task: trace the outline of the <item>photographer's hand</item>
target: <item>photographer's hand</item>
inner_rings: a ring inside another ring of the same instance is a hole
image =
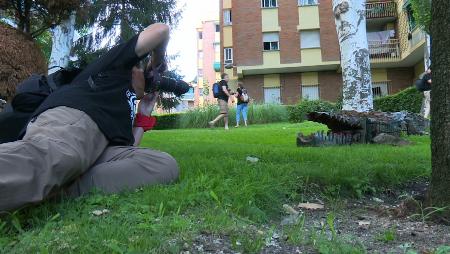
[[[145,117],[150,117],[156,104],[157,99],[159,95],[159,92],[153,92],[155,93],[150,93],[145,95],[141,100],[138,106],[138,114],[140,114],[144,116]],[[133,135],[135,140],[134,145],[135,146],[139,146],[140,143],[143,137],[145,130],[143,127],[134,127],[133,130]]]

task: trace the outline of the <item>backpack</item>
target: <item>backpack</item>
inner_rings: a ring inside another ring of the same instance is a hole
[[[416,89],[421,92],[427,91],[431,90],[431,86],[423,79],[417,79],[415,82]]]
[[[220,95],[220,87],[219,83],[214,83],[212,89],[214,98],[218,98]]]
[[[17,86],[15,95],[11,103],[7,105],[6,109],[0,113],[0,144],[3,143],[17,141],[20,137],[21,132],[25,129],[31,118],[34,112],[50,94],[65,85],[70,84],[73,79],[81,72],[82,69],[74,68],[72,69],[62,69],[48,76],[35,74],[32,75]]]
[[[249,101],[249,97],[246,89],[244,87],[242,90],[242,95],[240,97],[241,102],[248,103]]]

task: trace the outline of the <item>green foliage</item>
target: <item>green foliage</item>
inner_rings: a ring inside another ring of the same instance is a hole
[[[397,234],[395,229],[393,228],[391,228],[381,233],[377,236],[377,240],[382,241],[386,243],[392,242],[392,241],[396,240]]]
[[[83,17],[77,20],[77,29],[93,30],[82,37],[79,42],[87,52],[92,51],[92,48],[96,48],[105,38],[109,38],[111,45],[115,45],[118,41],[126,41],[149,25],[160,22],[175,25],[180,17],[181,12],[177,7],[177,0],[171,0],[135,1],[131,0],[100,0],[96,1],[92,1],[90,5],[84,10]],[[94,27],[96,24],[103,29],[94,29],[85,29]],[[115,34],[119,28],[119,35]]]
[[[61,23],[64,20],[69,17],[71,13],[83,7],[86,2],[85,0],[60,0],[56,1],[52,0],[14,0],[6,1],[0,1],[0,11],[4,11],[4,15],[9,18],[12,18],[18,29],[34,38],[35,38],[45,32],[50,28]]]
[[[248,109],[248,124],[260,124],[282,122],[286,122],[288,119],[288,113],[285,106],[273,104],[249,104]],[[197,108],[190,110],[185,113],[181,115],[180,122],[180,128],[204,128],[208,127],[208,122],[212,120],[219,115],[219,108],[215,105],[211,105],[201,108]],[[232,107],[229,112],[229,125],[232,126],[236,124],[236,108]],[[223,120],[217,123],[218,126],[223,126]]]
[[[413,87],[410,87],[396,94],[378,98],[374,99],[374,108],[376,111],[391,112],[407,111],[417,113],[419,113],[421,108],[423,98],[423,94]]]
[[[46,31],[36,37],[36,41],[39,46],[41,49],[47,62],[49,61],[51,55],[52,45],[52,36],[50,32],[51,31],[46,30]]]
[[[338,111],[339,109],[337,105],[333,103],[325,101],[319,100],[302,100],[301,102],[297,104],[292,106],[288,106],[289,114],[289,121],[293,123],[299,123],[305,121],[308,113],[316,111],[321,111],[325,112]]]
[[[160,115],[156,116],[157,120],[157,124],[154,129],[157,130],[161,130],[174,129],[178,128],[179,124],[179,122],[180,114],[163,114],[165,115]]]
[[[431,0],[411,0],[411,6],[413,11],[413,15],[417,23],[426,33],[430,34],[431,26],[432,15],[431,14]]]

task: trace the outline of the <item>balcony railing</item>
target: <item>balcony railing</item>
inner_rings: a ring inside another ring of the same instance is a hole
[[[368,41],[369,51],[370,57],[373,62],[379,62],[395,60],[399,60],[401,59],[400,52],[399,40],[397,39],[390,39],[386,41]]]
[[[381,2],[370,2],[366,3],[366,18],[368,19],[381,18],[391,17],[395,17],[397,16],[396,3],[393,1],[383,1]]]

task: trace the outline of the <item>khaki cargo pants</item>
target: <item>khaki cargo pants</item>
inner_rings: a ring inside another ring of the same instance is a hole
[[[65,186],[71,196],[81,195],[95,189],[109,193],[113,193],[146,185],[170,183],[178,178],[179,171],[176,161],[168,154],[147,149],[134,147],[108,147],[108,141],[90,117],[81,111],[66,107],[58,107],[44,112],[28,125],[26,134],[22,141],[0,144],[0,212],[12,210],[31,204],[41,202],[51,194],[60,192]]]

